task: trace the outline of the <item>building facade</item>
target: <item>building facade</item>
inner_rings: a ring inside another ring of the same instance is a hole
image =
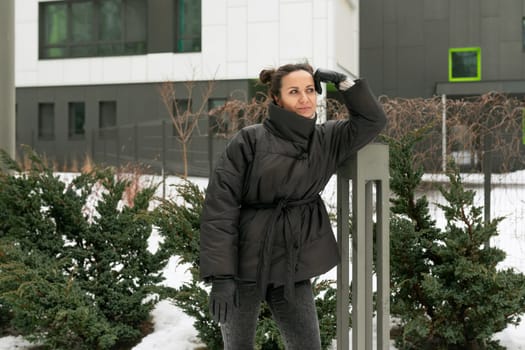
[[[177,95],[183,102],[190,98],[185,86],[190,80],[202,85],[213,80],[214,89],[207,103],[212,108],[231,98],[234,91],[242,91],[246,99],[253,95],[255,82],[261,69],[292,62],[308,61],[315,67],[322,67],[359,75],[359,5],[357,0],[125,0],[17,0],[15,4],[16,116],[16,146],[26,144],[64,167],[89,155],[95,160],[112,164],[139,161],[174,172],[180,172],[180,146],[172,133],[169,115],[159,96],[159,86],[166,81],[174,82]],[[223,142],[211,148],[205,119],[192,140],[192,151],[189,158],[192,175],[208,175],[211,164],[208,153],[212,148],[213,157],[222,150]],[[200,96],[190,96],[198,105]]]
[[[375,92],[393,97],[429,97],[435,95],[460,96],[479,95],[492,91],[521,95],[525,95],[525,0],[367,0],[360,3],[360,49],[361,73],[368,78]]]

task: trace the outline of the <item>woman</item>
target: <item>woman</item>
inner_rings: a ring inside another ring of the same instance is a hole
[[[266,301],[278,326],[287,349],[321,349],[318,321],[310,279],[328,271],[338,263],[338,249],[327,212],[320,194],[338,167],[353,154],[372,140],[385,127],[386,119],[385,114],[364,80],[352,81],[341,73],[318,69],[315,73],[308,63],[283,65],[277,69],[262,70],[259,77],[261,82],[267,85],[273,102],[269,105],[267,118],[260,124],[245,127],[232,138],[215,169],[208,186],[201,219],[200,272],[201,278],[213,284],[209,302],[212,318],[220,323],[225,349],[253,349],[257,319],[261,301]],[[321,93],[321,82],[333,82],[341,93],[350,114],[350,119],[316,124],[317,93]]]

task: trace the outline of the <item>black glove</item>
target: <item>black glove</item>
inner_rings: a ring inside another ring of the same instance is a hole
[[[314,79],[315,89],[318,94],[322,94],[321,82],[329,82],[334,83],[337,88],[339,88],[338,84],[343,81],[347,79],[347,75],[334,71],[320,68],[315,71],[314,75]]]
[[[238,294],[236,283],[233,278],[215,278],[212,282],[212,288],[209,299],[209,309],[212,319],[217,322],[226,323],[229,315],[233,312],[233,309],[239,305]]]

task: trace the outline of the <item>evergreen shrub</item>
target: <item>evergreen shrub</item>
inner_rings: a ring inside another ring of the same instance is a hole
[[[482,208],[474,205],[474,192],[465,189],[458,169],[453,163],[449,163],[448,174],[449,183],[439,188],[447,203],[439,206],[444,212],[447,226],[441,230],[429,214],[429,204],[425,195],[418,196],[423,171],[414,160],[414,145],[426,136],[427,129],[423,128],[410,133],[398,140],[388,139],[390,147],[391,188],[394,195],[391,200],[391,314],[400,321],[395,343],[399,350],[418,349],[448,350],[459,349],[503,349],[499,342],[493,339],[494,334],[504,329],[510,324],[518,324],[525,309],[525,277],[511,268],[501,269],[497,265],[505,259],[505,252],[489,244],[490,239],[498,235],[498,224],[503,218],[498,218],[485,222],[482,216]]]
[[[24,172],[6,153],[2,153],[3,168],[0,172],[0,310],[8,314],[9,318],[2,317],[4,331],[8,328],[49,349],[123,349],[132,347],[151,327],[150,312],[167,290],[159,285],[164,279],[162,272],[172,254],[166,246],[161,245],[155,253],[148,250],[148,240],[152,233],[152,213],[149,207],[155,192],[154,186],[147,186],[137,191],[129,205],[124,195],[130,184],[128,180],[118,177],[112,168],[97,169],[75,176],[68,185],[54,174],[38,155],[27,149],[31,163],[30,169]]]

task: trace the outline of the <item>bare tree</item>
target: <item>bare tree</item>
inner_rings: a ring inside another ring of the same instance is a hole
[[[194,132],[198,125],[199,120],[204,117],[208,107],[208,101],[214,88],[214,81],[208,81],[205,86],[200,88],[202,97],[198,106],[194,105],[196,101],[194,94],[197,89],[196,82],[192,80],[185,83],[186,94],[182,98],[182,95],[178,96],[175,88],[175,84],[171,81],[166,81],[161,84],[159,88],[159,92],[164,105],[169,115],[176,133],[176,138],[180,143],[182,147],[184,178],[188,177],[188,145]]]
[[[245,91],[236,90],[231,93],[229,98],[224,105],[215,108],[208,113],[215,118],[215,133],[216,135],[228,138],[243,127],[262,122],[267,114],[268,105],[271,100],[268,95],[260,92],[249,100]]]
[[[471,154],[473,164],[470,169],[479,171],[485,152],[491,152],[499,158],[499,171],[510,171],[525,167],[525,158],[521,150],[522,146],[521,126],[523,110],[525,106],[525,101],[499,92],[490,92],[480,96],[461,99],[447,99],[446,104],[446,127],[447,133],[446,154],[450,155],[452,152],[465,151]],[[419,162],[424,163],[427,171],[441,171],[442,139],[441,131],[443,108],[441,97],[423,98],[390,98],[382,95],[379,99],[388,117],[388,124],[384,134],[397,139],[414,129],[431,128],[432,131],[427,139],[419,146],[415,159]],[[491,140],[490,145],[484,143],[488,136]]]

